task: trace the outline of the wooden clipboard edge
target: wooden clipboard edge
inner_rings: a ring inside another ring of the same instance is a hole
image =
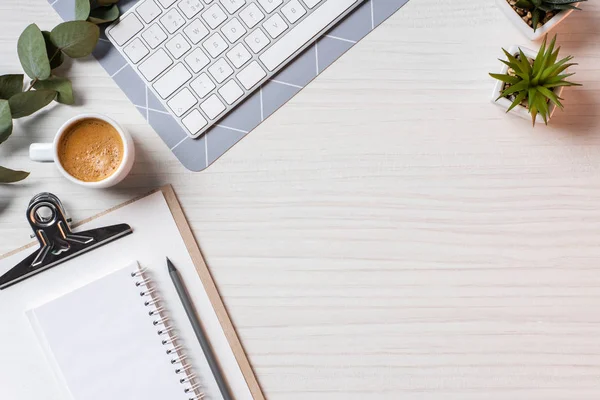
[[[93,216],[72,224],[73,229],[104,215],[140,200],[159,191],[162,192],[189,254],[213,307],[230,346],[254,400],[266,400],[228,313],[196,240],[174,191],[172,185],[166,185],[152,191],[115,206]],[[37,242],[32,242],[19,248],[4,254],[0,255],[0,260],[37,245]]]

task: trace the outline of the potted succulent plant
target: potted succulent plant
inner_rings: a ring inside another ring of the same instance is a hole
[[[518,27],[521,32],[531,40],[537,40],[552,30],[574,10],[579,10],[578,6],[580,2],[588,0],[496,0],[497,4],[513,24]]]
[[[507,109],[507,113],[512,111],[525,118],[531,117],[535,127],[536,121],[547,123],[557,107],[563,108],[561,95],[564,87],[581,85],[565,80],[575,73],[567,73],[567,68],[577,64],[569,62],[574,58],[570,55],[558,61],[558,55],[560,48],[555,49],[556,35],[547,48],[545,38],[538,52],[513,45],[508,51],[503,49],[508,60],[499,60],[504,64],[500,73],[490,73],[491,76],[497,80],[493,93],[492,102]]]

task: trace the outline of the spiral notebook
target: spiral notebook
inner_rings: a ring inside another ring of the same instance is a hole
[[[161,300],[149,272],[144,271],[135,263],[72,292],[29,311],[28,316],[58,380],[63,383],[64,397],[76,400],[137,399],[152,400],[156,399],[183,400],[203,398],[206,394],[203,387],[202,377],[197,375],[186,359],[184,342],[176,337],[176,327],[170,324],[168,316],[168,305]]]

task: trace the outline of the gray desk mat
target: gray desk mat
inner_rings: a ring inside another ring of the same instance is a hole
[[[190,138],[168,112],[118,51],[107,39],[103,31],[98,45],[93,54],[107,72],[133,103],[183,165],[189,170],[200,171],[208,167],[240,140],[294,96],[318,75],[355,44],[409,1],[407,0],[368,0],[349,15],[275,76],[201,137],[194,139]],[[48,0],[52,6],[64,20],[74,20],[74,0]],[[126,11],[139,0],[120,0],[119,5],[122,12]]]

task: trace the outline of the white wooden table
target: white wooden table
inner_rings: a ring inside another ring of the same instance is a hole
[[[78,97],[77,107],[59,106],[18,122],[15,134],[0,149],[0,164],[32,171],[31,177],[21,184],[0,187],[0,253],[29,241],[24,212],[28,200],[39,191],[51,191],[63,198],[76,221],[165,183],[174,185],[269,399],[383,399],[506,400],[597,399],[600,392],[600,120],[600,4],[589,2],[557,29],[563,53],[577,56],[576,80],[585,86],[565,91],[566,113],[557,112],[551,126],[532,129],[529,122],[508,115],[488,102],[493,83],[486,73],[499,69],[500,46],[529,45],[490,0],[414,0],[354,48],[301,93],[204,173],[187,173],[100,66],[92,59],[67,66]],[[107,114],[126,126],[135,138],[139,158],[129,179],[115,189],[104,191],[86,190],[66,182],[51,165],[33,164],[27,157],[29,143],[50,140],[58,127],[70,116],[89,111]],[[1,0],[0,73],[21,72],[15,49],[18,35],[31,21],[48,30],[60,21],[44,0]]]

